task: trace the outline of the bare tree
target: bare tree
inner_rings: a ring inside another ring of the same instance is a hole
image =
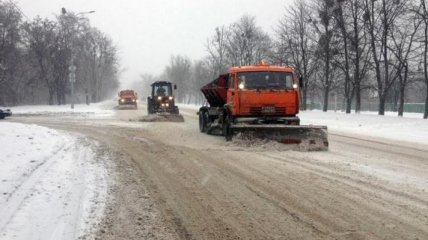
[[[22,52],[18,45],[22,43],[20,33],[21,13],[14,8],[13,3],[0,1],[0,105],[14,104],[18,102],[18,98],[17,94],[14,90],[14,85],[17,85],[21,79],[17,78],[19,64]]]
[[[424,80],[426,88],[426,92],[425,107],[423,118],[428,120],[428,12],[427,5],[425,0],[420,0],[420,4],[418,4],[419,6],[414,10],[418,15],[422,21],[423,31],[423,38],[422,42],[423,46],[423,64]]]
[[[389,1],[383,0],[379,1],[369,0],[365,0],[365,18],[367,27],[370,37],[371,48],[377,83],[377,90],[379,101],[379,107],[378,111],[379,115],[385,115],[385,100],[391,87],[398,77],[397,71],[394,69],[390,69],[390,60],[389,49],[391,28],[395,22],[397,18],[402,12],[407,1],[406,0],[400,1]]]
[[[272,43],[270,37],[258,27],[256,26],[255,17],[247,15],[244,15],[235,23],[230,26],[229,30],[229,34],[227,36],[227,56],[230,65],[238,66],[245,65],[250,65],[255,64],[259,62],[263,59],[268,59],[271,54]]]
[[[333,42],[336,36],[337,30],[333,20],[333,16],[336,5],[334,0],[323,0],[319,1],[314,1],[316,12],[319,17],[319,22],[314,17],[311,21],[318,34],[318,48],[316,53],[322,63],[322,67],[324,71],[324,75],[321,83],[323,94],[323,111],[327,112],[328,108],[329,98],[330,91],[333,85],[334,81],[333,75],[334,73],[334,69],[332,69],[332,63],[335,56],[338,52],[337,48],[333,48]]]
[[[206,47],[209,54],[208,58],[211,63],[212,61],[212,66],[215,70],[215,75],[217,75],[223,73],[227,70],[227,61],[226,57],[227,43],[227,35],[229,34],[226,28],[227,27],[222,26],[221,27],[217,27],[215,30],[215,34],[208,40],[207,47]]]
[[[205,99],[200,90],[201,87],[212,80],[212,71],[210,71],[210,67],[207,61],[202,60],[198,60],[196,61],[195,61],[192,67],[192,96],[194,99],[194,103],[202,104],[205,100]],[[216,73],[217,75],[220,73]]]
[[[316,69],[316,61],[314,54],[315,43],[309,36],[314,33],[311,30],[311,24],[309,21],[310,10],[307,4],[307,1],[296,0],[293,5],[287,9],[285,16],[281,19],[277,28],[278,43],[276,48],[278,57],[276,58],[278,64],[291,65],[296,68],[297,75],[300,77],[303,82],[302,95],[302,104],[301,106],[303,110],[307,110],[307,103],[308,93],[313,75]]]
[[[337,2],[335,12],[336,17],[341,36],[341,40],[343,41],[343,57],[343,64],[341,64],[342,61],[337,61],[337,65],[342,68],[345,79],[344,84],[344,96],[346,104],[346,112],[347,114],[351,113],[352,101],[354,89],[354,86],[351,81],[350,72],[351,72],[350,65],[349,41],[349,37],[348,33],[347,24],[345,21],[344,12],[342,5],[342,2]]]
[[[29,53],[36,63],[36,70],[39,80],[44,83],[48,90],[48,101],[49,105],[54,105],[54,97],[56,90],[55,86],[55,82],[53,74],[54,56],[55,52],[56,28],[56,23],[50,20],[46,19],[42,19],[39,17],[32,22],[24,25],[26,39],[28,46]]]
[[[367,32],[363,25],[365,25],[364,14],[365,10],[364,9],[363,2],[360,0],[353,0],[346,3],[349,7],[350,11],[351,24],[352,28],[349,35],[351,46],[351,60],[354,67],[353,76],[353,80],[355,95],[355,112],[359,113],[361,109],[361,96],[363,80],[367,77],[367,73],[369,69],[370,65],[370,57],[371,59],[370,50],[370,46]]]
[[[181,56],[171,56],[170,62],[168,66],[166,67],[165,71],[165,75],[169,81],[173,82],[173,83],[177,84],[180,89],[177,93],[177,97],[178,101],[183,103],[189,101],[189,95],[191,95],[190,90],[192,88],[191,77],[191,70],[192,64],[191,60],[187,57]]]
[[[415,41],[417,37],[417,34],[422,23],[421,19],[416,17],[415,14],[410,11],[406,7],[406,12],[400,16],[397,22],[393,26],[391,33],[391,39],[393,44],[390,49],[396,60],[396,64],[393,65],[397,72],[398,76],[398,93],[399,97],[398,116],[403,116],[404,108],[404,104],[406,88],[410,82],[409,77],[411,73],[412,69],[410,69],[410,63],[415,62],[415,60],[419,55],[417,51],[417,46],[415,46]]]

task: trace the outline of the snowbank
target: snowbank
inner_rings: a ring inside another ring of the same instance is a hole
[[[341,112],[306,111],[299,114],[302,124],[327,125],[330,130],[340,132],[383,138],[387,139],[426,144],[428,143],[428,120],[422,119],[422,114],[405,114],[405,117],[400,117],[394,116],[390,113],[384,116],[379,116],[372,112],[364,112],[360,114],[346,114]]]
[[[423,115],[418,113],[405,113],[403,117],[396,117],[397,113],[387,112],[385,116],[380,116],[375,112],[363,112],[359,114],[346,114],[342,112],[304,111],[299,114],[302,124],[323,125],[327,125],[330,131],[361,135],[382,138],[396,141],[396,140],[414,143],[427,144],[428,142],[428,120],[422,118]],[[179,104],[180,109],[197,112],[200,106]]]
[[[0,144],[1,148],[0,157],[0,239],[76,239],[80,236],[90,234],[91,230],[101,217],[103,212],[108,184],[107,172],[105,163],[96,160],[93,148],[94,143],[85,138],[68,135],[44,127],[14,123],[0,122]]]
[[[10,107],[13,114],[37,114],[35,115],[42,114],[46,115],[53,114],[60,114],[71,115],[69,114],[85,116],[91,115],[89,116],[106,117],[112,116],[115,114],[114,109],[116,102],[112,101],[107,101],[88,105],[84,104],[76,104],[72,110],[70,105],[60,105],[62,106],[54,105],[34,105],[22,106]]]

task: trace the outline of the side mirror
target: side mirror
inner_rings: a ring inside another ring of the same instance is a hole
[[[303,83],[303,79],[304,81],[303,77],[300,77],[298,78],[299,82],[299,87],[302,88],[303,88],[304,84]]]
[[[174,90],[177,90],[177,87],[174,83]]]

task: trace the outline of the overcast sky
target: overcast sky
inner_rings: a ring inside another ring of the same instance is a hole
[[[243,14],[255,15],[258,25],[271,34],[275,26],[284,13],[286,5],[294,0],[165,0],[36,0],[16,0],[26,16],[31,18],[38,16],[54,18],[54,14],[59,14],[62,7],[70,11],[77,12],[94,10],[97,12],[86,16],[91,20],[92,25],[107,33],[118,47],[121,65],[125,70],[121,75],[121,81],[125,83],[138,80],[141,73],[160,74],[168,63],[171,55],[184,55],[194,59],[198,59],[206,55],[206,47],[207,38],[211,36],[217,26],[228,25],[238,20]]]

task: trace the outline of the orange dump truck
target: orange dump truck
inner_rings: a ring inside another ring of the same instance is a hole
[[[231,140],[234,134],[241,132],[249,132],[257,137],[269,139],[289,144],[304,144],[308,150],[328,150],[327,126],[300,125],[300,120],[298,116],[300,99],[299,92],[299,82],[292,67],[273,66],[263,63],[252,66],[231,67],[229,71],[203,87],[201,90],[209,104],[200,108],[198,112],[199,118],[199,127],[201,132],[210,133],[218,133],[224,136],[227,141]]]

